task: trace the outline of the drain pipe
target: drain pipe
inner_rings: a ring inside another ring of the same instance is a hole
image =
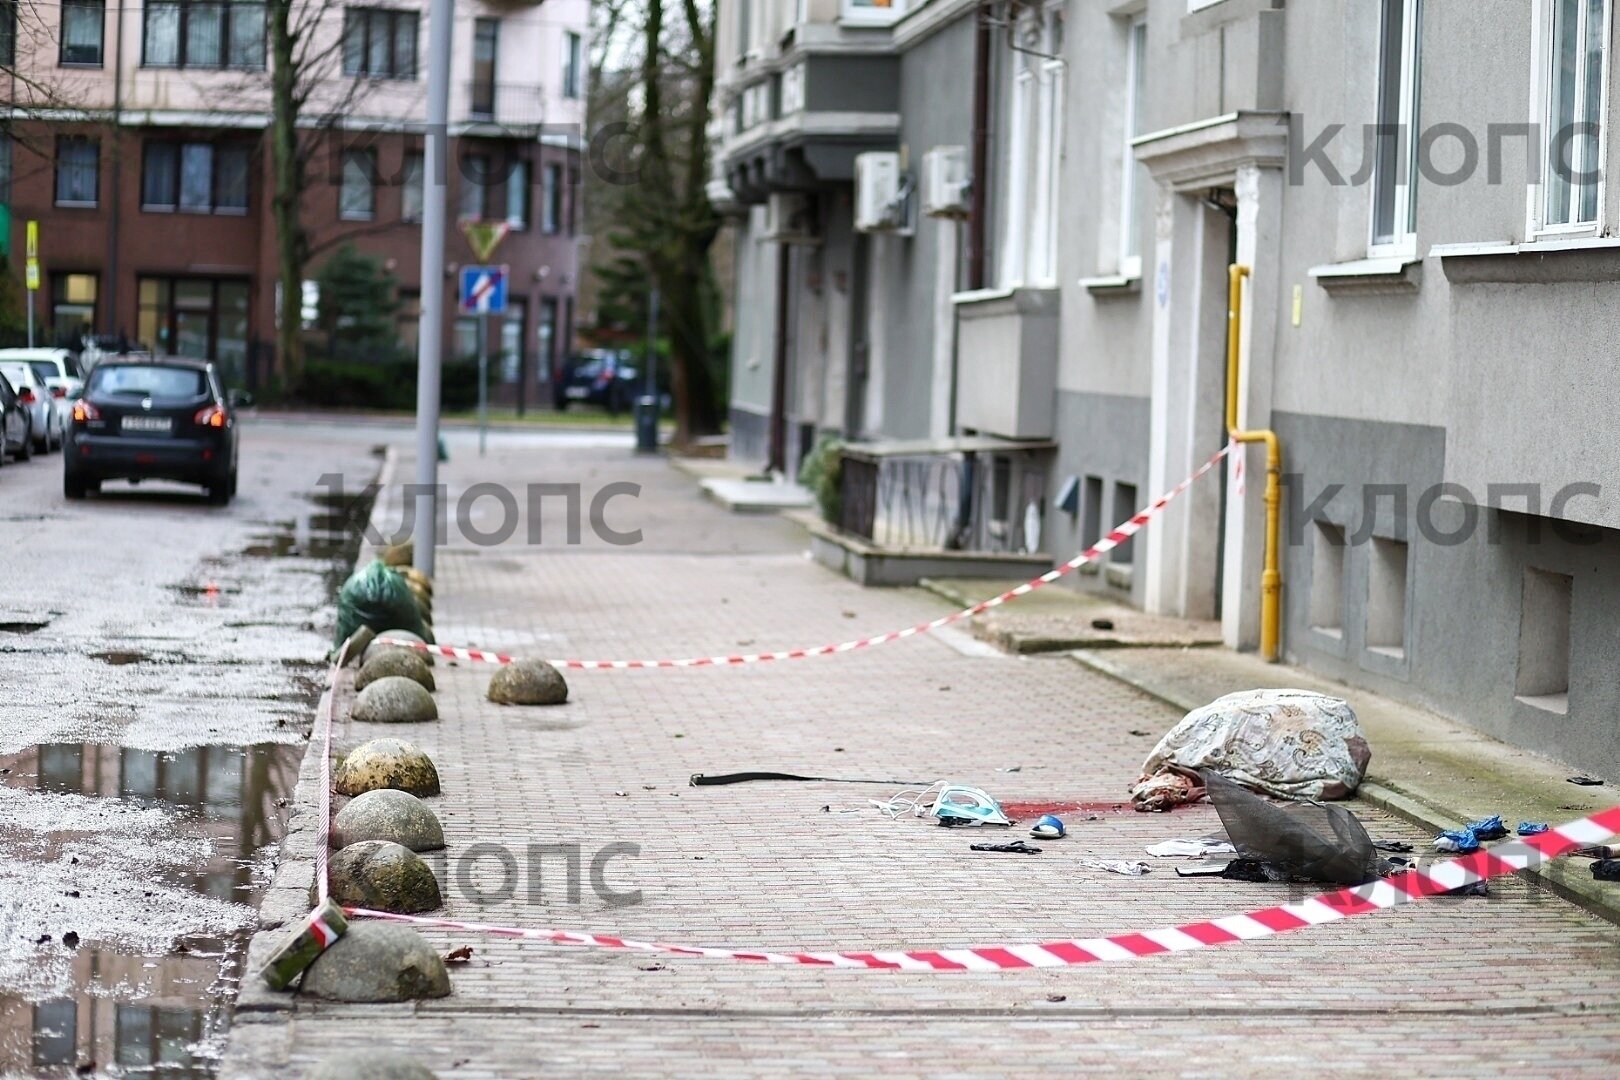
[[[1280,603],[1282,582],[1279,563],[1280,553],[1280,521],[1282,456],[1278,435],[1271,429],[1243,430],[1238,428],[1238,394],[1244,283],[1251,275],[1251,267],[1239,264],[1229,266],[1229,292],[1227,366],[1226,423],[1230,439],[1242,444],[1262,442],[1266,445],[1267,477],[1264,498],[1266,510],[1266,529],[1262,597],[1260,652],[1267,662],[1280,660]]]
[[[990,71],[992,44],[992,28],[988,8],[981,2],[976,15],[974,54],[972,107],[970,212],[968,230],[967,287],[973,291],[986,287],[987,202],[989,171]]]

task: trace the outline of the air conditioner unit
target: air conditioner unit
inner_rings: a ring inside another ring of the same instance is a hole
[[[769,195],[766,207],[765,240],[791,244],[813,244],[818,242],[813,205],[809,194],[792,192],[776,192]]]
[[[921,212],[930,217],[959,218],[969,216],[969,189],[967,149],[961,146],[938,146],[923,154],[920,181]]]
[[[909,209],[910,187],[901,173],[899,154],[894,152],[868,152],[857,155],[855,163],[855,227],[857,231],[869,233],[892,233],[907,235],[911,234]]]

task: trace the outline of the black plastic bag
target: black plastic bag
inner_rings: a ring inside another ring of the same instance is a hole
[[[338,617],[334,647],[338,647],[363,624],[376,631],[403,630],[412,632],[431,644],[434,639],[422,616],[421,608],[402,575],[379,560],[373,560],[370,564],[359,570],[344,583],[338,595]]]
[[[1346,807],[1311,801],[1272,803],[1210,769],[1199,774],[1234,846],[1243,858],[1257,861],[1270,880],[1300,880],[1346,886],[1359,885],[1379,877],[1383,871],[1382,862],[1364,828]]]

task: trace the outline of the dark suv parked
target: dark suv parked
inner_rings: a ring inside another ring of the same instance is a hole
[[[64,458],[64,493],[68,499],[81,498],[108,479],[162,479],[203,485],[211,501],[223,505],[235,494],[237,485],[237,436],[234,405],[247,402],[245,395],[223,393],[215,367],[208,361],[171,358],[134,357],[105,359],[90,372],[81,398],[74,403],[69,439]]]

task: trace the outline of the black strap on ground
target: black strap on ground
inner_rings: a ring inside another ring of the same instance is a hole
[[[690,786],[718,786],[758,781],[792,781],[884,785],[894,787],[907,787],[926,788],[931,782],[912,782],[895,780],[857,779],[810,776],[778,772],[750,771],[716,775],[694,774],[690,777]]]

